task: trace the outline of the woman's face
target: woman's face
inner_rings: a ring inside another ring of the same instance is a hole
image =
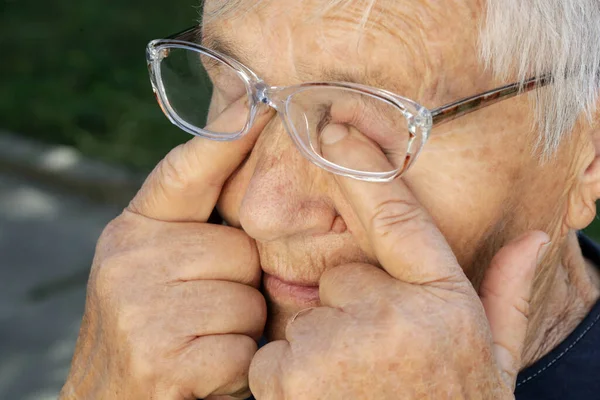
[[[253,7],[244,7],[204,25],[204,44],[208,47],[219,44],[271,85],[291,85],[306,81],[352,80],[392,91],[432,108],[509,83],[496,81],[479,65],[477,41],[482,6],[479,1],[453,1],[423,2],[411,0],[378,1],[363,26],[364,2],[358,1],[320,13],[319,1],[265,0]],[[566,210],[566,195],[571,188],[576,145],[562,148],[550,162],[540,163],[534,148],[533,118],[527,96],[519,96],[434,128],[418,160],[402,178],[433,217],[451,245],[466,273],[477,285],[493,253],[507,240],[530,228],[560,234]],[[351,261],[367,261],[377,265],[363,228],[339,190],[333,176],[303,158],[286,132],[278,116],[274,116],[258,140],[250,156],[229,180],[223,190],[218,206],[227,223],[242,229],[257,242],[263,271],[287,281],[317,285],[323,271]],[[269,305],[268,337],[283,338],[285,323],[296,311],[319,302],[296,293],[269,292],[267,287],[266,294]]]

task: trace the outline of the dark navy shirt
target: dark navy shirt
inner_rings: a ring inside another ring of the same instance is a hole
[[[600,301],[598,301],[586,317],[568,337],[557,347],[534,364],[524,370],[518,375],[515,394],[517,400],[600,400]],[[580,236],[579,241],[584,257],[600,269],[600,247],[584,236]],[[251,398],[247,400],[255,400]]]

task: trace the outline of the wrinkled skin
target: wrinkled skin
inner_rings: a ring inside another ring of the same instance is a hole
[[[231,144],[195,139],[171,152],[157,167],[126,211],[109,225],[100,240],[90,278],[86,310],[71,372],[60,398],[184,399],[245,397],[249,387],[258,399],[290,399],[403,398],[510,398],[518,369],[542,356],[565,337],[598,298],[597,277],[582,258],[574,233],[591,222],[600,192],[600,165],[597,158],[598,128],[582,122],[549,162],[541,163],[533,148],[532,111],[525,95],[482,110],[435,129],[418,161],[404,177],[388,184],[369,184],[331,175],[302,159],[274,112],[262,114],[247,137]],[[478,64],[476,39],[481,3],[381,1],[372,12],[372,23],[360,31],[361,1],[315,18],[316,2],[267,1],[249,11],[217,19],[204,27],[206,43],[221,41],[245,57],[241,60],[273,86],[365,74],[368,83],[394,91],[432,108],[500,85]],[[317,300],[260,288],[261,272],[304,284],[319,285]],[[227,125],[243,114],[237,104],[210,123]],[[229,226],[220,228],[205,223],[215,203]],[[344,156],[349,136],[327,148],[333,158]],[[256,340],[263,332],[273,341],[256,353]]]

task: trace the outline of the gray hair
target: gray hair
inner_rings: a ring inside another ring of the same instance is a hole
[[[516,76],[520,83],[529,76],[540,76],[550,73],[554,80],[553,84],[534,93],[536,100],[536,121],[541,133],[540,139],[544,140],[544,150],[549,151],[555,150],[563,137],[572,131],[578,119],[584,112],[591,123],[596,110],[600,84],[600,0],[487,0],[487,11],[480,38],[482,58],[486,65],[492,69],[501,80]]]
[[[482,61],[501,81],[516,80],[520,83],[532,76],[552,75],[554,83],[533,93],[535,101],[535,122],[540,132],[539,143],[546,154],[553,153],[564,137],[572,132],[579,117],[584,113],[591,124],[597,108],[598,95],[600,91],[600,0],[486,0],[486,11],[479,40]],[[241,0],[210,0],[211,8],[208,12],[208,19],[236,10]],[[323,0],[324,10],[350,2],[348,0]],[[361,24],[365,24],[376,0],[366,0],[364,17]],[[252,8],[261,1],[253,1]]]

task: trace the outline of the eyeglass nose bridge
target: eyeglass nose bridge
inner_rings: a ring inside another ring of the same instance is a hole
[[[258,81],[253,86],[253,94],[255,102],[272,108],[279,112],[283,112],[285,105],[285,97],[279,95],[284,88],[283,87],[269,86],[262,81]]]

